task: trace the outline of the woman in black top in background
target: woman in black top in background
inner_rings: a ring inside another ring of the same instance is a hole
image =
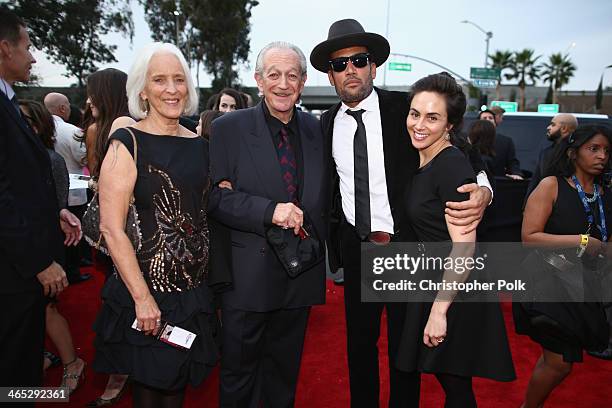
[[[476,401],[472,387],[472,377],[477,376],[503,381],[513,380],[515,376],[501,312],[498,303],[472,303],[455,301],[454,293],[440,292],[433,303],[413,303],[407,305],[407,313],[397,362],[398,368],[410,372],[418,371],[435,374],[446,394],[445,407],[476,407]],[[407,212],[412,226],[420,242],[448,242],[452,241],[452,249],[448,257],[473,257],[476,232],[465,233],[465,227],[459,227],[449,223],[445,214],[446,202],[467,200],[469,196],[457,192],[458,187],[475,179],[474,171],[466,154],[453,145],[465,145],[465,141],[457,140],[466,106],[465,96],[461,88],[447,72],[424,77],[413,85],[407,124],[412,143],[419,152],[420,165],[407,192],[406,200]],[[451,269],[439,272],[445,280],[455,281],[467,277]]]
[[[609,224],[612,219],[611,190],[602,184],[602,176],[610,167],[610,149],[612,145],[612,134],[609,128],[589,125],[578,127],[575,132],[557,146],[551,168],[555,175],[544,178],[530,195],[526,203],[522,228],[522,242],[554,249],[570,262],[584,265],[582,279],[586,289],[602,284],[593,279],[597,276],[589,271],[595,262],[609,258],[608,244],[610,232]],[[602,303],[598,302],[578,303],[533,302],[515,304],[513,308],[516,329],[519,334],[526,334],[542,346],[543,351],[533,371],[522,408],[541,407],[554,389],[570,374],[574,362],[582,362],[583,350],[601,350],[607,348],[609,329]],[[536,323],[542,321],[551,322],[547,327]],[[571,272],[580,273],[579,269]]]

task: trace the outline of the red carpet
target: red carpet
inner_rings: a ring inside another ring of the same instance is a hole
[[[328,282],[327,305],[313,308],[308,329],[297,396],[296,406],[300,408],[325,407],[348,407],[348,385],[343,308],[343,290]],[[518,379],[511,383],[500,383],[479,379],[475,379],[475,391],[480,407],[518,407],[521,403],[529,376],[540,351],[539,347],[524,336],[518,336],[514,334],[509,304],[505,304],[504,309]],[[585,363],[575,365],[573,373],[553,394],[549,400],[548,407],[580,407],[597,408],[610,406],[610,386],[612,382],[612,363],[585,356]],[[87,361],[91,361],[93,356],[93,334],[91,326],[100,303],[99,293],[104,279],[101,272],[91,271],[94,279],[69,288],[60,298],[59,309],[70,323],[75,344],[80,355]],[[218,399],[218,380],[216,371],[199,388],[188,390],[185,407],[216,407]],[[103,391],[107,377],[96,373],[88,367],[85,383],[72,397],[69,404],[56,404],[63,407],[69,406],[82,407],[88,401],[93,399]],[[443,395],[440,387],[432,376],[424,375],[421,395],[422,407],[443,407]],[[50,369],[46,376],[46,386],[57,386],[61,379],[61,367]],[[388,394],[387,369],[383,368],[380,375],[383,380],[381,404],[384,408]],[[127,393],[117,407],[131,407],[131,396]],[[378,349],[386,351],[386,338],[382,336]],[[383,356],[381,367],[386,367],[388,361]]]

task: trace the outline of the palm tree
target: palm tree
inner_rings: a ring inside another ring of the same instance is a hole
[[[576,67],[569,59],[569,55],[563,55],[560,53],[556,53],[549,56],[548,62],[542,64],[543,70],[542,74],[544,82],[549,84],[553,91],[552,96],[552,102],[557,104],[557,93],[563,85],[566,85],[574,74]]]
[[[534,56],[534,50],[530,49],[523,49],[525,50],[515,52],[509,69],[513,72],[509,74],[505,74],[506,79],[517,79],[520,93],[519,102],[519,110],[525,110],[525,89],[528,80],[531,86],[535,85],[535,81],[540,78],[540,65],[536,64],[540,56]]]
[[[502,74],[501,74],[503,70],[510,67],[512,63],[513,54],[510,50],[502,51],[498,50],[493,54],[489,55],[490,63],[490,67],[495,69],[499,69],[500,73],[498,77],[498,82],[496,88],[496,99],[500,101],[501,95],[501,86]]]

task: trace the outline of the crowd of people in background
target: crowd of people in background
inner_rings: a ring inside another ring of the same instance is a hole
[[[187,385],[198,386],[220,361],[220,407],[293,407],[310,307],[325,303],[325,255],[306,271],[290,274],[271,240],[271,233],[281,234],[287,242],[308,237],[326,245],[330,270],[343,269],[349,384],[352,407],[378,407],[380,395],[378,344],[383,310],[387,315],[390,394],[389,407],[419,407],[422,373],[435,374],[445,393],[445,407],[477,407],[472,381],[475,376],[509,382],[516,378],[502,312],[498,303],[457,302],[454,294],[441,293],[429,303],[362,302],[360,252],[362,243],[419,242],[449,242],[452,256],[473,256],[480,222],[495,196],[495,176],[519,181],[530,177],[521,236],[526,244],[562,248],[562,259],[593,269],[611,255],[607,222],[612,216],[611,189],[602,176],[610,170],[611,129],[581,125],[572,114],[556,114],[546,131],[552,146],[541,152],[533,175],[521,171],[512,139],[497,131],[505,112],[497,106],[482,110],[466,133],[461,132],[467,101],[461,86],[446,71],[419,79],[408,94],[375,88],[376,69],[386,62],[391,50],[385,37],[367,31],[352,18],[332,23],[327,37],[310,53],[310,65],[327,75],[340,101],[323,114],[320,120],[296,108],[307,77],[308,60],[298,46],[280,41],[271,42],[258,53],[254,74],[262,101],[254,105],[251,95],[228,87],[211,96],[200,113],[198,96],[186,59],[173,44],[152,43],[139,50],[128,73],[110,67],[88,75],[85,106],[77,108],[63,93],[48,93],[42,101],[17,100],[14,83],[27,81],[34,60],[25,22],[12,13],[0,8],[0,270],[4,284],[0,286],[0,358],[6,366],[0,373],[0,386],[42,386],[43,369],[63,365],[62,385],[72,394],[84,383],[87,364],[77,353],[68,322],[58,310],[59,296],[67,286],[91,279],[79,269],[92,261],[80,227],[93,194],[86,188],[70,189],[70,176],[90,176],[99,202],[99,232],[94,261],[105,274],[101,308],[93,325],[96,353],[91,367],[110,376],[105,389],[89,406],[110,406],[119,400],[130,384],[136,407],[182,407]],[[522,407],[540,407],[587,350],[607,359],[610,339],[610,312],[601,301],[567,303],[518,303],[513,306],[517,333],[529,335],[543,350],[532,374]],[[194,336],[186,347],[176,347],[171,330]],[[60,356],[43,349],[45,331]],[[440,279],[450,279],[453,270],[439,270]],[[543,331],[540,320],[553,321]]]

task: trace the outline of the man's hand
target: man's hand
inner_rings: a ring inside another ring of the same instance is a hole
[[[62,209],[60,212],[60,224],[61,228],[65,235],[64,245],[68,246],[72,245],[76,246],[79,242],[82,236],[81,224],[79,219],[72,213],[66,209]]]
[[[45,296],[50,296],[52,297],[58,294],[65,289],[68,285],[68,281],[65,273],[63,269],[60,265],[55,262],[54,261],[51,265],[41,272],[36,275],[37,278],[43,287]]]
[[[219,182],[218,186],[219,188],[223,188],[231,190],[233,190],[233,187],[230,181],[226,180],[222,180],[224,181]]]
[[[285,229],[290,228],[294,229],[294,233],[297,235],[303,223],[303,211],[292,203],[278,203],[275,208],[272,219],[272,223]]]
[[[461,202],[447,202],[445,212],[448,216],[448,220],[451,224],[465,227],[461,234],[466,234],[475,230],[483,216],[484,212],[490,201],[491,197],[491,192],[488,188],[479,186],[475,183],[459,186],[457,191],[463,193],[469,193],[470,197],[469,200]]]

